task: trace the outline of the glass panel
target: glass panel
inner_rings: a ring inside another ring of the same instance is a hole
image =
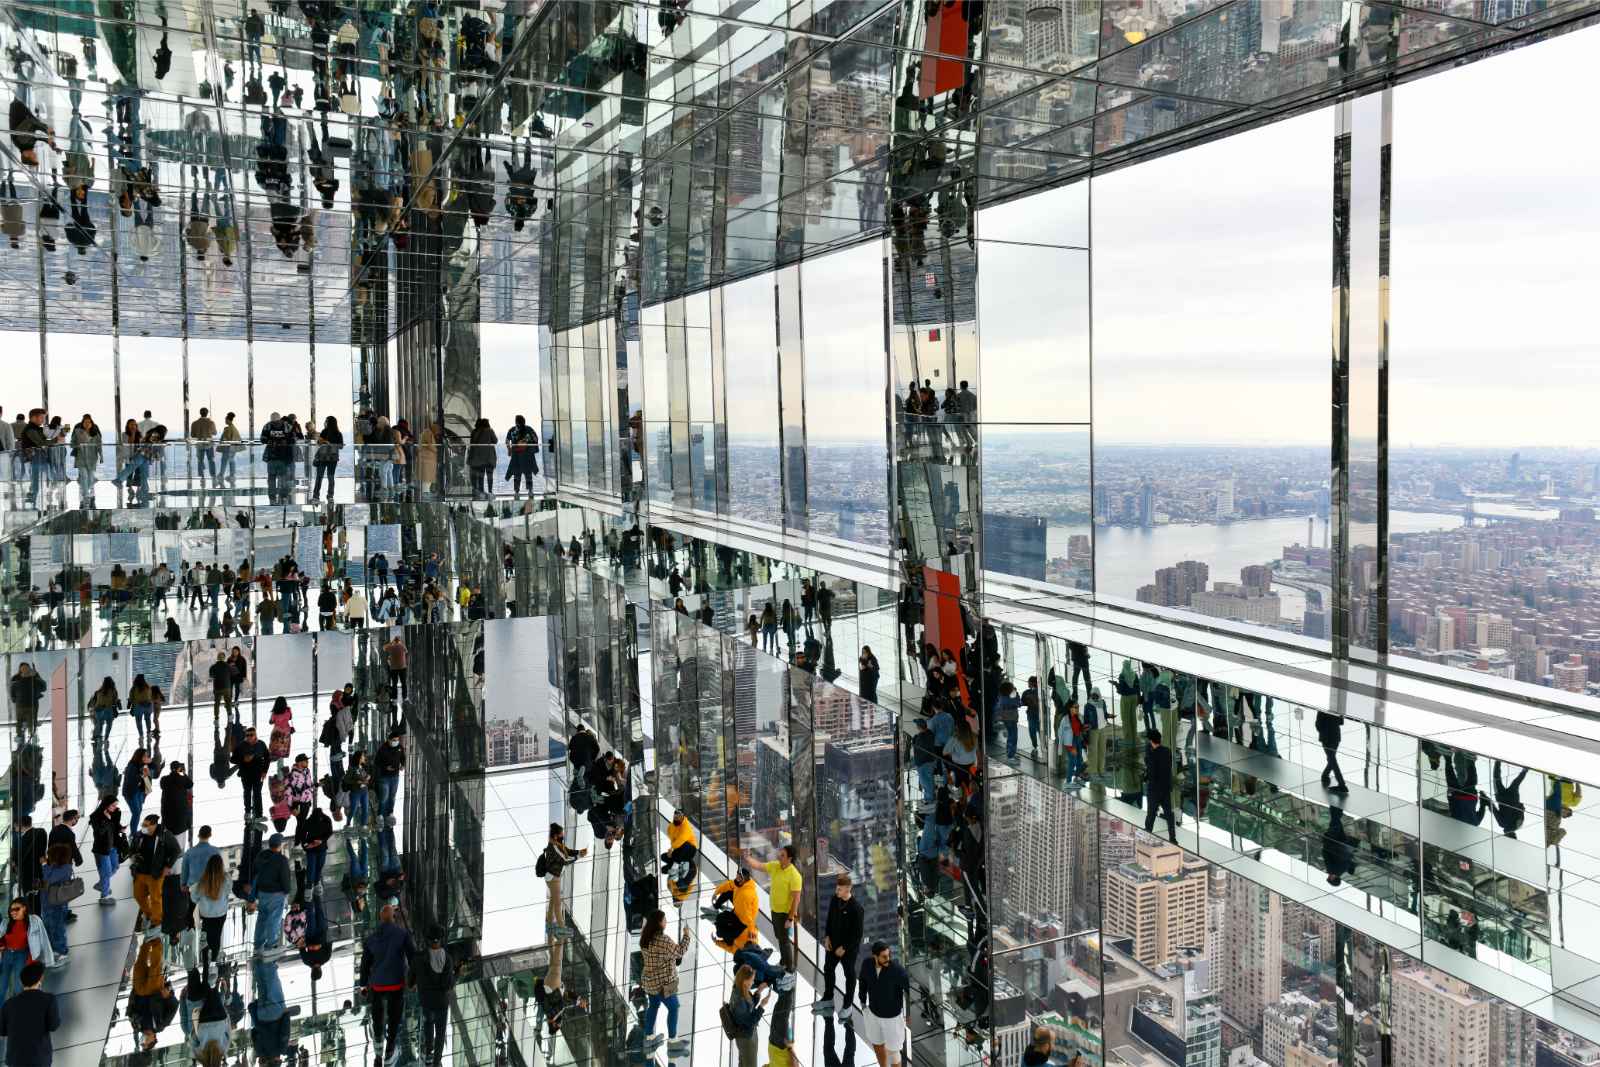
[[[737,517],[778,526],[783,523],[780,502],[778,367],[773,316],[773,290],[770,278],[757,277],[733,283],[723,291],[724,328],[726,335],[727,410],[730,513]]]

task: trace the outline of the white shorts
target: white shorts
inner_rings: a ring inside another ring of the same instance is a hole
[[[890,1055],[892,1063],[896,1060],[904,1046],[906,1033],[906,1023],[903,1015],[887,1018],[878,1017],[868,1009],[863,1008],[860,1013],[862,1021],[861,1035],[868,1044],[884,1047]]]

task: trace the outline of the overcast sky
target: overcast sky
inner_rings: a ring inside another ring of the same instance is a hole
[[[1600,28],[1592,28],[1406,84],[1395,91],[1391,332],[1391,440],[1397,445],[1596,445],[1593,305],[1600,276],[1600,137],[1589,115],[1591,94],[1574,85],[1570,72],[1592,68]],[[1323,110],[1096,178],[1087,209],[1082,186],[1055,190],[979,216],[983,237],[1082,244],[1086,212],[1093,221],[1093,375],[1095,430],[1099,441],[1323,445],[1327,441],[1329,390],[1332,108]],[[1075,423],[1087,418],[1090,273],[1084,251],[986,241],[980,247],[980,325],[984,358],[979,388],[986,422]],[[817,440],[877,436],[883,408],[881,243],[810,261],[805,267],[808,433]],[[489,326],[483,330],[484,410],[499,428],[515,413],[538,414],[532,326]],[[52,401],[73,417],[88,409],[111,422],[110,338],[52,337]],[[177,341],[126,337],[121,340],[124,413],[165,406],[176,423],[181,399]],[[310,408],[304,345],[256,344],[256,425],[274,408],[305,414]],[[190,405],[245,411],[242,342],[193,342]],[[774,388],[774,375],[739,365],[742,358],[770,359],[764,332],[729,314],[730,407]],[[347,348],[322,347],[317,364],[319,412],[348,412]],[[35,338],[15,335],[7,409],[39,389]],[[744,288],[770,316],[770,277]]]

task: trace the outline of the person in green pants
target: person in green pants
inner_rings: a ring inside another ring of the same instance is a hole
[[[1141,773],[1142,767],[1139,741],[1138,714],[1140,695],[1138,675],[1130,659],[1125,659],[1114,684],[1119,697],[1119,713],[1121,729],[1121,745],[1118,754],[1120,799],[1128,803],[1140,803],[1142,790]]]
[[[1162,735],[1173,750],[1173,770],[1171,792],[1172,810],[1181,817],[1181,791],[1184,778],[1183,767],[1186,757],[1178,737],[1179,710],[1174,678],[1170,670],[1162,669],[1152,689],[1152,698],[1160,718]]]

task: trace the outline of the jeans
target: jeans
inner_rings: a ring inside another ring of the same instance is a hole
[[[95,735],[96,743],[109,739],[109,735],[117,714],[115,708],[97,708],[94,714],[95,722]]]
[[[197,445],[195,449],[196,463],[196,472],[203,481],[208,467],[214,482],[219,481],[215,446],[209,443]]]
[[[932,804],[934,797],[934,775],[935,763],[930,760],[929,762],[918,764],[916,766],[922,801],[925,804]]]
[[[667,1009],[667,1028],[669,1038],[675,1038],[677,1034],[680,1001],[676,994],[665,995],[649,994],[644,1020],[644,1031],[647,1038],[652,1034],[658,1010],[664,1004]]]
[[[327,856],[327,848],[325,846],[305,850],[305,874],[307,887],[314,887],[320,882]]]
[[[231,448],[224,447],[221,453],[221,462],[220,469],[217,474],[217,480],[219,484],[225,478],[231,483],[236,482],[236,451]]]
[[[369,789],[364,787],[351,790],[349,808],[351,824],[361,825],[370,821]]]
[[[52,949],[58,955],[64,955],[68,953],[67,930],[67,921],[68,905],[63,904],[55,906],[45,906],[42,917]]]
[[[257,897],[257,908],[254,935],[254,945],[257,950],[268,948],[277,947],[281,941],[286,894],[281,892],[260,892]]]
[[[137,480],[141,482],[146,481],[148,469],[148,459],[141,455],[135,455],[128,458],[113,480],[119,483]],[[37,484],[37,477],[38,465],[35,463],[35,484]]]
[[[131,832],[140,825],[141,820],[142,808],[146,798],[146,793],[142,790],[137,790],[125,798],[128,804],[130,817],[128,825]]]
[[[244,814],[247,820],[252,816],[260,817],[262,813],[262,780],[258,778],[253,779],[241,778],[244,796]]]
[[[331,503],[333,499],[334,491],[334,465],[317,463],[315,467],[315,478],[312,496],[313,501],[318,497],[325,477],[328,485],[328,498]]]
[[[97,886],[103,899],[108,899],[112,897],[112,880],[120,865],[120,858],[116,849],[112,849],[109,853],[96,856],[96,863],[99,879]]]
[[[267,468],[267,485],[269,501],[273,503],[286,503],[291,495],[292,483],[292,462],[283,460],[268,460],[266,464]]]
[[[1027,714],[1028,727],[1031,747],[1036,751],[1038,747],[1039,733],[1039,720],[1037,712],[1029,710]]]
[[[152,723],[153,705],[148,702],[133,704],[130,710],[141,732],[148,731],[151,727]]]
[[[36,449],[34,454],[28,461],[30,473],[30,498],[37,502],[40,498],[42,485],[44,481],[49,460],[47,455],[42,454]]]
[[[1008,721],[1003,723],[1006,736],[1006,758],[1010,760],[1016,758],[1019,729],[1017,721]]]
[[[80,492],[80,506],[86,508],[94,508],[94,501],[95,467],[85,464],[80,464],[77,468],[77,476]]]
[[[5,999],[21,989],[20,972],[28,961],[29,953],[25,950],[5,949],[0,955],[0,1004],[4,1003]]]
[[[400,777],[396,776],[380,776],[378,780],[379,794],[379,814],[386,818],[392,815]]]

